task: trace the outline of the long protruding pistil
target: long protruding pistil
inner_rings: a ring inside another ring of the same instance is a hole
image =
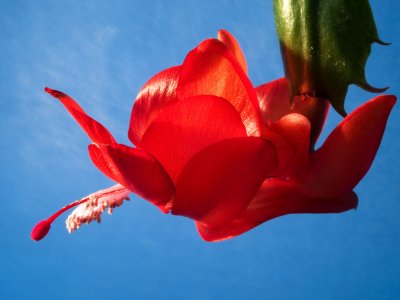
[[[107,189],[101,190],[86,197],[73,202],[62,208],[47,219],[41,221],[36,224],[31,233],[32,240],[38,241],[44,238],[50,230],[52,222],[65,212],[78,205],[79,207],[71,214],[67,221],[67,228],[70,233],[77,228],[83,223],[89,223],[94,220],[100,221],[100,216],[106,207],[109,207],[110,214],[113,208],[121,205],[124,200],[129,200],[128,195],[131,191],[119,184],[118,184]],[[82,203],[85,206],[80,206]]]

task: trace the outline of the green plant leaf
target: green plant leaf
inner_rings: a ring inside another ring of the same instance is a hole
[[[292,96],[299,95],[310,95],[328,99],[334,108],[342,115],[346,115],[344,107],[344,101],[349,84],[355,84],[369,92],[382,92],[386,89],[375,88],[368,84],[365,78],[365,65],[371,50],[371,44],[375,42],[385,44],[379,39],[372,13],[368,0],[274,0],[275,19],[286,75],[289,81]]]

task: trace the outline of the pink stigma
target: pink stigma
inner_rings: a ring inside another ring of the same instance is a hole
[[[43,220],[36,224],[31,233],[31,239],[37,241],[38,241],[44,238],[50,230],[51,224],[48,220]]]

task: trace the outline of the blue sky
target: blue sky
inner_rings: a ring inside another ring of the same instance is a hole
[[[31,242],[29,236],[32,225],[70,201],[113,184],[91,164],[87,151],[88,139],[61,106],[43,91],[44,86],[59,89],[75,97],[88,112],[106,125],[119,141],[127,143],[127,131],[132,103],[138,90],[152,75],[165,68],[182,62],[187,52],[205,38],[214,36],[219,28],[228,29],[237,37],[247,57],[250,77],[255,86],[282,76],[283,72],[273,21],[272,1],[160,1],[2,1],[0,13],[0,71],[1,195],[2,207],[0,253],[2,260],[0,276],[0,299],[13,299],[209,299],[395,299],[400,292],[400,204],[399,200],[400,106],[394,108],[379,152],[369,173],[356,188],[360,200],[358,210],[336,215],[290,215],[271,221],[238,238],[220,243],[206,243],[201,240],[190,220],[161,214],[156,208],[136,197],[109,216],[104,216],[102,224],[86,226],[69,236],[61,219],[55,223],[49,236],[40,243]],[[397,0],[375,1],[371,3],[381,39],[393,43],[387,47],[375,45],[367,66],[367,80],[376,87],[390,86],[390,93],[400,95],[399,46],[400,25]],[[352,86],[347,98],[346,109],[350,111],[373,96]],[[322,139],[340,119],[332,110]]]

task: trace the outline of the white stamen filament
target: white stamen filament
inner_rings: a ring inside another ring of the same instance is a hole
[[[101,219],[101,215],[105,210],[108,206],[108,213],[112,215],[113,208],[121,206],[124,200],[129,200],[128,196],[131,191],[119,184],[118,184],[110,188],[98,191],[88,196],[89,200],[81,204],[67,217],[66,224],[68,232],[71,233],[77,229],[83,224],[88,224],[95,220],[100,223]]]

